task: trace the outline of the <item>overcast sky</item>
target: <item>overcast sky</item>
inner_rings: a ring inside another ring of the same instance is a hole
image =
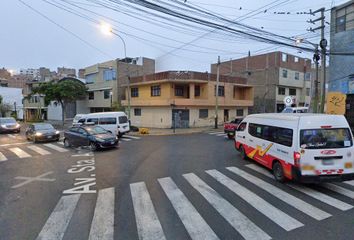
[[[107,17],[125,40],[127,47],[127,55],[131,57],[143,56],[156,59],[157,71],[168,70],[182,70],[209,71],[211,63],[215,62],[219,54],[222,60],[236,59],[245,56],[249,50],[253,54],[262,53],[266,51],[281,50],[303,57],[311,57],[311,55],[292,49],[269,45],[245,39],[225,37],[225,39],[217,39],[215,33],[210,33],[204,37],[181,49],[175,50],[185,43],[190,42],[208,31],[197,29],[193,31],[178,31],[132,17],[95,5],[84,0],[21,0],[77,36],[74,36],[16,0],[0,0],[0,7],[2,11],[0,25],[1,32],[0,39],[0,67],[11,69],[48,67],[55,71],[58,66],[72,67],[77,69],[112,59],[124,57],[123,45],[119,37],[103,35],[96,24],[71,14],[48,3],[62,4],[70,2]],[[347,1],[307,0],[277,0],[280,5],[265,11],[257,12],[258,14],[241,21],[243,23],[275,33],[290,37],[300,35],[315,43],[319,41],[318,34],[309,33],[305,30],[313,26],[306,22],[312,16],[298,13],[325,7],[329,9]],[[271,0],[220,0],[216,1],[206,0],[187,0],[185,4],[191,4],[202,7],[231,19],[235,19],[268,4],[277,1]],[[96,20],[103,22],[104,18],[96,15],[89,15]],[[326,35],[329,39],[329,26],[326,25]],[[148,19],[144,14],[139,14],[139,18]],[[330,22],[328,10],[326,21]],[[291,14],[276,14],[280,12],[288,12]]]

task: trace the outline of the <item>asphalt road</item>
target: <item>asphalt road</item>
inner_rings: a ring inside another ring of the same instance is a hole
[[[191,135],[127,137],[121,140],[119,149],[104,150],[94,153],[84,149],[63,149],[61,144],[57,143],[50,145],[25,143],[19,138],[14,139],[6,135],[0,135],[0,152],[7,159],[0,162],[0,239],[8,240],[17,239],[117,239],[121,240],[134,239],[292,239],[354,239],[354,184],[350,182],[318,186],[289,184],[281,184],[274,181],[269,172],[250,161],[241,160],[233,145],[233,141],[227,139],[221,134],[200,133]]]

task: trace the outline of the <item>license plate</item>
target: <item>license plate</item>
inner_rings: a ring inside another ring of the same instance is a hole
[[[330,159],[326,160],[322,160],[322,164],[325,165],[333,165],[334,164],[334,160],[333,159]]]
[[[228,134],[231,135],[233,136],[235,134],[232,132]]]

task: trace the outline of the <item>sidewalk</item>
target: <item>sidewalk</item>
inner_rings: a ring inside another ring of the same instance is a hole
[[[153,136],[172,135],[179,135],[190,134],[208,132],[222,132],[224,131],[223,126],[218,126],[218,129],[208,126],[210,127],[206,127],[186,128],[181,128],[175,129],[175,133],[174,134],[174,130],[170,128],[169,129],[151,128],[146,128],[149,130],[149,134],[141,134],[138,132],[131,132],[128,134],[133,135],[148,135]]]

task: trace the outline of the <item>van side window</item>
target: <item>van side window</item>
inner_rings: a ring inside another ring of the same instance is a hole
[[[87,122],[93,122],[94,124],[98,124],[98,118],[89,118],[88,117]]]
[[[277,128],[277,140],[276,138],[278,144],[281,144],[290,147],[292,146],[293,132],[293,130],[292,129],[282,128]]]
[[[102,125],[106,125],[113,124],[115,125],[117,121],[117,119],[113,117],[108,117],[106,118],[100,118],[99,120],[99,124]]]
[[[274,126],[263,125],[259,124],[254,124],[250,123],[249,126],[249,134],[255,137],[280,144],[286,146],[292,146],[293,133],[292,129],[283,128]]]
[[[80,120],[79,118],[78,123],[85,123],[85,119],[83,118],[81,119]]]
[[[242,122],[239,126],[237,130],[238,131],[244,131],[246,127],[247,123],[246,122]]]

